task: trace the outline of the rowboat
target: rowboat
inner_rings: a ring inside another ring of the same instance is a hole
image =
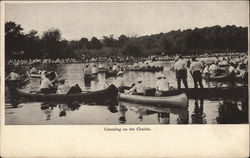
[[[119,72],[115,71],[105,71],[105,76],[106,78],[110,77],[114,77],[118,75],[116,74]]]
[[[121,101],[135,103],[141,104],[145,104],[153,106],[157,106],[162,107],[160,106],[175,107],[180,107],[184,108],[187,107],[188,103],[188,99],[186,94],[183,93],[178,95],[173,96],[159,97],[148,96],[136,95],[125,94],[121,93],[118,97],[119,100]]]
[[[102,105],[108,103],[117,99],[118,92],[116,87],[114,85],[110,85],[108,88],[101,90],[89,92],[84,92],[73,94],[51,94],[33,93],[25,92],[19,89],[16,89],[16,95],[15,97],[24,99],[31,102],[49,102],[64,103],[76,101],[83,103],[92,104],[98,104]]]
[[[35,78],[41,78],[41,74],[30,74],[30,77]]]

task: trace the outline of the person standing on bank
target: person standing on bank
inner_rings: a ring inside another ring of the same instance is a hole
[[[190,66],[190,72],[193,78],[194,82],[194,88],[198,88],[198,82],[201,89],[202,87],[203,89],[202,79],[201,72],[203,68],[202,63],[198,61],[197,61],[195,57],[193,57],[192,60],[192,62]]]
[[[174,70],[176,71],[177,85],[179,90],[181,87],[181,80],[182,80],[185,87],[186,88],[188,88],[187,77],[187,70],[186,61],[185,63],[182,59],[182,55],[181,57],[180,55],[178,60],[174,65]]]

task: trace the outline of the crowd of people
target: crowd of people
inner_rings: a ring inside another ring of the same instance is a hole
[[[174,58],[175,61],[173,69],[175,72],[177,84],[177,89],[181,89],[181,81],[185,88],[190,88],[187,81],[188,73],[190,73],[193,79],[194,84],[194,88],[203,88],[202,76],[212,77],[221,75],[223,73],[227,73],[232,76],[242,77],[247,74],[247,62],[248,64],[247,56],[229,57],[217,58],[213,61],[209,63],[199,59],[195,57],[191,57],[191,59],[184,59],[180,56]],[[59,78],[56,72],[51,67],[50,71],[46,71],[43,69],[38,70],[33,66],[27,73],[26,75],[36,74],[40,74],[41,78],[40,91],[45,94],[52,93],[64,93],[68,92],[71,87],[65,84],[65,78]],[[174,86],[169,84],[168,77],[163,73],[158,73],[156,76],[155,90],[156,89],[155,95],[160,96],[166,91],[170,90]],[[117,71],[117,77],[115,83],[118,88],[119,89],[125,86],[123,77],[125,72],[125,67],[120,66],[114,63],[105,70],[113,71]],[[135,83],[130,89],[125,92],[127,94],[144,94],[146,88],[143,82],[143,78],[137,78]],[[97,75],[100,69],[105,69],[104,63],[102,62],[99,64],[86,64],[83,70],[84,75]],[[142,61],[140,62],[136,62],[131,66],[135,68],[151,66],[153,65],[153,61]],[[7,77],[11,82],[15,82],[21,79],[15,68],[13,70]],[[39,62],[44,62],[43,60]]]

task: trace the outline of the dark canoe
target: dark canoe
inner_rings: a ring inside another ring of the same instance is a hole
[[[231,77],[230,74],[223,74],[225,75],[215,76],[202,76],[202,78],[208,81],[212,81],[223,82],[230,81]]]
[[[248,74],[246,73],[247,74],[241,77],[242,76],[233,76],[229,74],[223,74],[225,75],[211,77],[207,76],[202,76],[202,78],[208,81],[212,81],[223,82],[240,82],[247,83],[248,81]]]
[[[117,89],[114,85],[110,85],[108,88],[101,90],[90,92],[83,92],[75,94],[54,94],[30,93],[25,92],[20,90],[21,89],[16,89],[16,96],[14,97],[25,99],[26,101],[35,102],[52,102],[61,103],[77,101],[82,103],[93,104],[101,104],[101,105],[112,102],[112,101],[116,101],[118,93]]]
[[[146,68],[130,68],[129,71],[139,71],[150,72],[154,72],[163,71],[163,67],[156,66],[158,67],[152,66],[150,66]]]
[[[105,71],[105,76],[106,78],[110,77],[114,77],[118,75],[116,74],[119,72],[115,71]]]
[[[183,93],[187,94],[188,98],[191,99],[217,99],[222,98],[227,99],[225,98],[232,99],[236,99],[243,98],[248,96],[248,86],[238,86],[236,87],[226,87],[208,88],[202,88],[204,89],[198,88],[192,88],[175,90],[171,90],[163,93],[163,96],[171,96]],[[155,93],[155,88],[151,88],[146,90],[146,95],[151,96],[153,96]]]

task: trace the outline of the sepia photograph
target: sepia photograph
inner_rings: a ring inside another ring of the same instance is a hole
[[[4,57],[4,77],[0,80],[4,82],[4,125],[153,125],[236,124],[248,124],[248,36],[249,10],[247,1],[200,1],[172,2],[121,2],[116,2],[19,2],[5,2],[3,23],[4,31],[4,51],[0,57]],[[103,130],[107,131],[118,130],[108,126]],[[137,130],[151,130],[147,128],[141,128]]]

